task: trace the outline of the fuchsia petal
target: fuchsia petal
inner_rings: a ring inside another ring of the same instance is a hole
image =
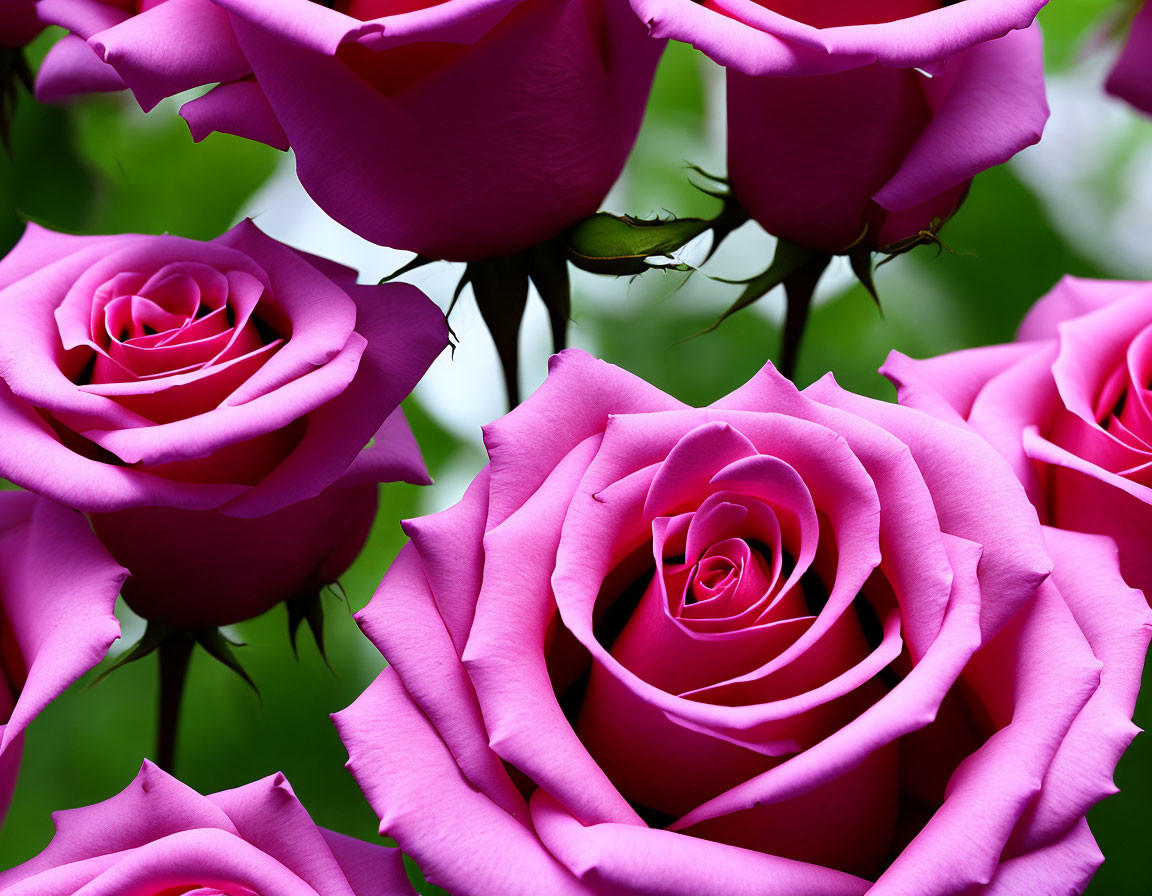
[[[16,683],[20,693],[0,739],[1,752],[47,704],[104,657],[111,643],[120,636],[120,628],[112,609],[127,572],[117,565],[95,538],[82,515],[26,493],[3,493],[1,500],[15,512],[18,507],[23,520],[0,533],[0,592],[4,614],[0,625],[10,626],[26,668],[26,681]]]
[[[181,105],[180,114],[187,122],[194,141],[200,142],[213,132],[225,133],[264,143],[285,152],[290,148],[288,140],[260,86],[254,80],[240,80],[221,84],[203,96]]]
[[[866,880],[821,867],[657,829],[607,823],[583,826],[542,790],[536,792],[531,802],[534,824],[544,843],[575,873],[588,883],[604,887],[608,893],[634,896],[860,896],[871,886]]]
[[[1041,37],[1038,24],[1025,30],[1013,32],[999,39],[978,44],[951,57],[942,73],[923,84],[932,112],[931,121],[913,144],[893,177],[875,194],[875,202],[889,210],[903,210],[965,182],[982,171],[1008,160],[1022,149],[1039,141],[1048,117],[1044,86]]]
[[[1126,100],[1138,109],[1152,115],[1152,74],[1149,61],[1152,56],[1152,7],[1145,2],[1137,13],[1123,51],[1108,79],[1106,86],[1109,93]]]
[[[350,753],[349,768],[381,820],[381,831],[394,838],[418,863],[428,880],[452,892],[534,896],[545,892],[559,896],[609,896],[581,882],[551,856],[530,829],[499,808],[486,794],[473,788],[461,775],[445,744],[409,697],[394,670],[386,669],[353,705],[333,718]],[[379,774],[379,759],[404,770],[401,774]]]
[[[165,0],[109,29],[103,30],[89,38],[89,43],[103,61],[111,65],[123,79],[145,111],[151,110],[162,98],[205,84],[236,79],[248,73],[249,67],[235,39],[227,13],[209,0]]]
[[[116,91],[126,88],[123,80],[116,70],[102,61],[83,39],[75,35],[70,34],[65,36],[50,49],[36,73],[35,94],[38,101],[45,103],[59,102],[79,93]]]
[[[391,566],[379,592],[356,619],[368,637],[378,647],[402,681],[408,680],[407,690],[444,741],[464,776],[511,816],[525,819],[527,808],[489,744],[476,696],[451,642],[414,546],[406,546]]]

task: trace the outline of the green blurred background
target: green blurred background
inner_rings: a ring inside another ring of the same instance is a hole
[[[1059,0],[1043,12],[1053,117],[1044,141],[1012,163],[978,177],[965,207],[942,232],[949,251],[918,250],[883,267],[877,277],[883,316],[843,267],[833,269],[820,290],[796,378],[802,385],[832,370],[842,386],[891,399],[893,390],[874,372],[893,347],[917,357],[1011,338],[1025,310],[1063,275],[1152,278],[1152,122],[1105,98],[1100,88],[1115,47],[1099,39],[1105,20],[1119,5],[1101,0]],[[71,232],[168,232],[208,240],[247,213],[274,236],[356,265],[373,280],[398,265],[406,256],[367,245],[323,218],[295,185],[290,157],[242,140],[216,136],[194,146],[170,102],[145,117],[125,96],[90,97],[65,108],[42,107],[24,95],[14,124],[12,155],[0,153],[0,250],[14,244],[27,218]],[[282,770],[318,823],[363,838],[375,836],[376,819],[343,766],[346,757],[327,716],[350,703],[383,666],[380,656],[360,635],[343,603],[327,598],[328,668],[304,632],[294,658],[283,608],[230,630],[247,644],[238,654],[261,688],[259,699],[234,674],[199,653],[193,661],[177,760],[180,778],[203,793],[224,789]],[[635,281],[575,275],[573,342],[633,371],[687,402],[703,404],[742,384],[776,351],[783,299],[775,293],[706,336],[689,340],[734,300],[736,290],[698,274],[651,273]],[[98,802],[123,788],[154,749],[155,657],[121,668],[94,687],[91,675],[50,707],[30,728],[19,785],[0,840],[0,868],[24,861],[48,844],[52,810]],[[460,342],[454,360],[446,353],[406,408],[437,484],[425,490],[399,484],[381,487],[381,514],[365,552],[341,581],[354,611],[366,603],[403,541],[398,520],[451,505],[483,463],[478,427],[499,413],[501,397],[494,358],[474,308],[465,300],[451,320]],[[663,61],[636,153],[605,207],[635,214],[712,214],[716,203],[689,185],[686,163],[723,171],[722,73],[686,46],[672,46]],[[1152,893],[1145,842],[1152,831],[1152,738],[1140,737],[1116,773],[1122,793],[1103,802],[1089,817],[1107,860],[1090,890],[1095,896]],[[750,224],[733,236],[705,270],[733,279],[760,272],[771,258],[772,241]],[[547,352],[544,314],[535,306],[524,327],[525,391],[541,382]],[[412,278],[445,308],[459,272],[443,264]],[[113,656],[140,636],[143,626],[122,606],[125,634]],[[1137,723],[1152,721],[1152,684],[1137,710]],[[32,50],[42,54],[55,35],[48,34]]]

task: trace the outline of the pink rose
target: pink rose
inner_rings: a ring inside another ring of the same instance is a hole
[[[70,685],[102,660],[112,642],[120,636],[120,627],[113,613],[114,603],[127,572],[118,566],[96,539],[82,516],[49,501],[24,492],[0,491],[0,822],[6,811],[15,786],[24,730],[31,720]]]
[[[1024,320],[1015,343],[961,351],[918,362],[893,352],[881,371],[898,386],[900,402],[952,421],[964,420],[989,441],[1012,465],[1044,522],[1065,529],[1106,534],[1118,543],[1123,576],[1133,585],[1152,595],[1152,358],[1152,284],[1067,278],[1034,306]]]
[[[280,601],[333,580],[359,552],[375,511],[377,482],[400,480],[426,484],[428,475],[399,406],[448,339],[443,314],[411,285],[357,286],[352,271],[283,246],[247,222],[209,243],[168,236],[66,236],[31,226],[0,268],[0,476],[90,514],[100,539],[132,574],[123,595],[140,615],[173,625],[196,627],[225,624],[254,616]]]
[[[1045,100],[1040,35],[1031,22],[1046,0],[974,0],[945,4],[932,0],[890,0],[856,3],[797,0],[632,0],[634,9],[655,36],[689,42],[728,68],[728,167],[734,195],[750,215],[772,234],[811,248],[837,253],[852,246],[883,247],[917,235],[957,209],[973,176],[1039,140],[1048,112]]]
[[[360,622],[390,666],[337,721],[353,773],[389,833],[435,882],[457,896],[576,894],[603,896],[805,896],[1080,893],[1101,859],[1083,815],[1112,785],[1113,766],[1136,730],[1129,722],[1152,623],[1143,598],[1120,582],[1113,545],[1105,538],[1042,529],[1012,471],[979,436],[916,411],[855,396],[826,378],[802,393],[769,367],[735,393],[704,409],[689,408],[615,367],[571,351],[556,357],[548,380],[530,400],[485,432],[491,462],[454,509],[405,524],[410,538]]]
[[[194,86],[218,82],[220,86],[181,109],[196,139],[218,130],[294,150],[301,183],[329,215],[371,241],[436,257],[466,260],[510,255],[555,236],[574,222],[594,212],[620,173],[638,131],[662,43],[650,39],[622,0],[451,0],[445,3],[282,0],[164,0],[135,15],[101,0],[39,0],[42,17],[73,31],[46,59],[37,90],[43,98],[128,85],[146,110],[162,98]]]
[[[1108,92],[1127,101],[1140,110],[1152,115],[1152,4],[1144,3],[1136,14],[1127,42],[1105,86]]]
[[[127,896],[131,894],[201,896],[257,894],[264,896],[414,896],[397,850],[360,841],[316,826],[282,774],[205,797],[146,761],[131,786],[103,803],[54,813],[56,833],[48,848],[28,862],[0,874],[0,892],[7,896]]]

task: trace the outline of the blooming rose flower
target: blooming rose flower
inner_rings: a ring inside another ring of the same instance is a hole
[[[283,599],[333,580],[357,555],[375,512],[377,482],[428,482],[425,467],[399,406],[448,339],[444,316],[422,293],[408,285],[356,286],[353,271],[295,252],[245,222],[209,243],[168,236],[66,236],[31,226],[0,269],[0,476],[91,514],[95,529],[115,557],[133,573],[123,595],[140,615],[173,625],[194,627],[225,624],[254,616]]]
[[[295,151],[300,182],[328,214],[369,240],[433,257],[466,260],[510,255],[551,238],[596,209],[620,173],[638,131],[662,43],[650,39],[622,0],[451,0],[442,3],[372,0],[220,0],[152,0],[138,14],[111,0],[39,0],[40,16],[73,32],[50,53],[38,78],[41,98],[61,97],[79,91],[130,87],[145,109],[183,89],[219,81],[221,86],[182,107],[195,139],[220,130]]]
[[[1083,815],[1112,785],[1114,764],[1136,729],[1129,723],[1149,635],[1149,608],[1118,577],[1114,545],[1104,538],[1041,528],[1012,471],[979,436],[919,412],[854,396],[826,378],[802,393],[769,366],[744,387],[706,409],[689,408],[619,369],[570,351],[557,357],[548,380],[530,400],[485,431],[491,462],[455,508],[406,524],[410,538],[360,622],[391,665],[337,721],[353,772],[387,831],[434,881],[458,896],[536,893],[686,896],[1079,893],[1101,859]]]
[[[1152,115],[1152,5],[1144,3],[1136,14],[1124,49],[1106,84],[1108,92],[1127,101],[1140,110]]]
[[[125,896],[129,893],[192,896],[241,896],[246,893],[274,896],[413,896],[398,850],[359,841],[316,826],[282,774],[205,797],[170,776],[147,761],[129,788],[101,804],[54,813],[56,833],[48,847],[34,859],[0,874],[0,892],[7,896]]]
[[[881,371],[898,386],[900,402],[950,420],[966,420],[1010,462],[1044,521],[1060,528],[1107,534],[1118,543],[1124,577],[1152,596],[1152,309],[1152,284],[1087,280],[1068,277],[1033,307],[1022,323],[1015,343],[962,351],[918,362],[894,352]]]
[[[864,3],[797,0],[631,0],[634,8],[654,36],[690,42],[728,69],[728,164],[733,193],[750,215],[772,234],[811,248],[839,252],[853,245],[886,246],[915,235],[956,210],[974,174],[1004,161],[1039,139],[1047,117],[1039,31],[1029,26],[1046,0],[979,0],[945,4],[936,0],[883,0]]]
[[[23,732],[30,721],[66,688],[103,659],[111,643],[120,636],[120,628],[112,610],[127,572],[116,564],[100,544],[81,515],[25,492],[0,491],[0,822],[6,812],[16,782]]]

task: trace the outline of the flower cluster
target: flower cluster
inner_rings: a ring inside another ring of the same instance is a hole
[[[583,351],[557,351],[541,388],[482,432],[489,461],[450,510],[399,523],[380,483],[432,484],[402,407],[452,335],[441,307],[409,283],[360,284],[357,271],[272,239],[247,218],[210,242],[164,234],[67,235],[33,223],[0,263],[0,475],[23,490],[0,492],[0,817],[13,797],[25,731],[35,716],[102,661],[119,632],[117,596],[149,625],[128,661],[159,650],[158,758],[106,802],[55,814],[56,834],[39,856],[0,872],[0,896],[413,896],[404,854],[452,896],[1061,896],[1084,893],[1103,858],[1087,820],[1138,729],[1132,722],[1152,626],[1152,284],[1066,279],[1029,311],[1014,342],[915,361],[895,351],[881,371],[898,386],[896,403],[863,398],[826,376],[802,390],[770,363],[732,394],[699,408]],[[293,152],[299,181],[328,215],[373,243],[418,253],[405,270],[435,260],[462,261],[517,405],[518,330],[531,282],[547,304],[558,345],[571,311],[567,261],[597,272],[636,273],[710,229],[717,242],[749,218],[780,239],[776,259],[735,306],[780,283],[787,287],[784,368],[793,361],[817,280],[839,254],[873,293],[872,257],[931,241],[964,202],[973,178],[1042,138],[1047,112],[1037,0],[8,0],[0,11],[0,122],[5,138],[28,46],[46,49],[34,82],[40,102],[128,89],[144,111],[195,88],[180,110],[196,141],[220,131]],[[409,538],[356,622],[387,665],[356,701],[333,717],[357,784],[393,845],[370,844],[316,825],[281,773],[204,796],[170,776],[183,679],[194,642],[239,669],[219,629],[285,604],[319,634],[319,597],[361,554],[379,507]],[[691,45],[725,69],[728,174],[718,218],[654,221],[597,212],[630,156],[667,41]],[[1152,4],[1140,7],[1106,89],[1150,112]]]

